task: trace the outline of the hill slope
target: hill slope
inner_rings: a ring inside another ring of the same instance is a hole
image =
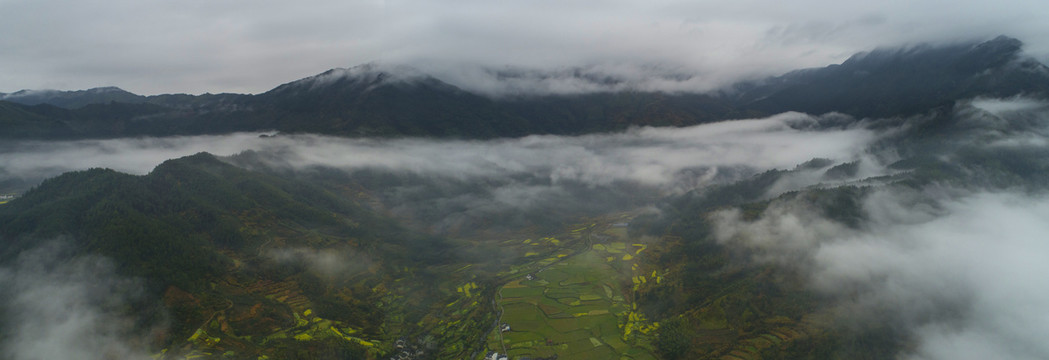
[[[440,264],[443,254],[433,251],[442,239],[415,234],[341,196],[311,185],[247,171],[222,162],[205,153],[166,162],[146,176],[134,176],[103,169],[73,172],[51,179],[0,208],[0,239],[5,245],[0,253],[0,263],[11,264],[24,252],[56,239],[67,243],[74,258],[96,253],[112,260],[118,274],[143,278],[149,297],[165,305],[163,311],[172,315],[169,331],[153,346],[180,349],[206,319],[222,322],[222,330],[233,335],[222,348],[245,355],[260,354],[287,358],[288,346],[274,346],[274,342],[297,340],[263,337],[298,326],[295,319],[306,316],[326,325],[363,332],[357,336],[378,337],[385,313],[376,307],[383,293],[370,290],[418,263]],[[346,342],[319,339],[304,351],[363,353],[364,349]],[[135,309],[142,322],[159,314]]]

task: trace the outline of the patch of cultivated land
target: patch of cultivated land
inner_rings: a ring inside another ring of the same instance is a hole
[[[502,322],[508,324],[512,330],[500,334],[493,332],[489,338],[489,350],[501,352],[505,348],[510,357],[550,358],[556,355],[558,359],[654,359],[648,337],[638,332],[632,333],[625,328],[635,325],[637,316],[629,302],[632,289],[621,286],[632,282],[634,264],[631,257],[624,259],[624,255],[637,252],[637,248],[623,242],[618,242],[619,234],[606,233],[602,238],[613,242],[593,247],[577,255],[556,263],[535,274],[531,281],[523,277],[510,281],[501,288],[498,303],[503,309]]]

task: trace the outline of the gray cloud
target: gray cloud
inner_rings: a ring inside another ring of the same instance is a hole
[[[339,281],[352,278],[373,264],[366,256],[361,256],[349,248],[333,249],[318,249],[302,247],[294,247],[292,248],[275,248],[266,250],[266,256],[279,263],[301,266],[328,281]]]
[[[1048,262],[1049,201],[1042,178],[1029,189],[998,167],[1017,154],[1024,165],[1043,166],[1049,129],[1049,110],[1043,102],[1017,99],[978,99],[958,104],[942,137],[909,137],[928,118],[888,119],[902,125],[894,130],[866,130],[867,124],[884,125],[883,120],[854,121],[834,114],[818,117],[790,112],[764,119],[725,122],[684,128],[640,128],[620,133],[573,137],[541,136],[485,141],[456,141],[413,139],[351,139],[306,135],[260,138],[252,134],[168,138],[6,143],[0,146],[0,174],[52,176],[64,171],[103,165],[142,175],[164,160],[201,151],[230,156],[250,149],[267,166],[302,175],[320,167],[344,170],[360,182],[375,181],[395,212],[422,219],[436,232],[499,222],[550,214],[608,211],[646,204],[609,201],[679,192],[719,182],[733,181],[767,169],[790,169],[812,158],[828,158],[831,165],[785,174],[765,196],[814,185],[833,186],[887,174],[885,166],[912,151],[960,167],[969,183],[881,187],[860,199],[865,220],[851,227],[825,217],[810,203],[789,197],[773,201],[759,218],[745,221],[738,211],[728,210],[713,214],[718,241],[750,251],[758,261],[797,267],[808,274],[812,288],[838,299],[835,309],[853,324],[893,323],[915,337],[917,345],[900,356],[917,359],[994,358],[1046,358],[1049,351],[1038,336],[1049,332],[1041,310],[1049,303],[1049,295],[1038,280]],[[290,249],[270,254],[275,260],[317,264],[316,273],[336,275],[345,272],[346,255],[326,250]],[[827,167],[858,160],[856,175],[829,183],[821,174]],[[819,131],[817,124],[840,123],[852,124]],[[383,175],[369,181],[369,171]]]
[[[736,211],[721,212],[714,216],[719,240],[755,251],[756,259],[807,269],[813,289],[838,297],[837,312],[843,320],[866,326],[888,322],[907,330],[917,341],[916,348],[900,355],[915,359],[977,359],[986,358],[1039,359],[1049,357],[1049,350],[1042,338],[1049,328],[1039,309],[1049,304],[1049,293],[1038,280],[1049,262],[1049,243],[1044,240],[1049,231],[1049,197],[984,192],[949,199],[933,192],[902,194],[884,190],[865,199],[865,207],[871,219],[862,230],[851,229],[821,217],[804,203],[789,201],[774,204],[756,221],[742,221]],[[915,195],[925,200],[916,202]]]
[[[106,259],[95,256],[70,256],[69,250],[60,242],[51,242],[21,254],[9,267],[0,268],[0,285],[4,290],[0,298],[5,334],[0,345],[0,353],[5,358],[22,360],[43,359],[144,359],[149,357],[151,331],[160,331],[164,326],[144,327],[129,311],[129,306],[144,298],[144,288],[139,281],[122,277],[116,274],[113,265]]]
[[[913,345],[901,350],[900,359],[979,359],[986,358],[1039,359],[1049,357],[1049,350],[1041,336],[1049,331],[1045,317],[1039,309],[1049,305],[1049,293],[1039,280],[1049,260],[1049,195],[1045,191],[1044,179],[1029,174],[1044,174],[1044,154],[1049,136],[1049,115],[1043,102],[1019,99],[980,99],[957,105],[952,120],[956,129],[945,129],[943,136],[930,140],[936,146],[905,144],[925,152],[917,155],[939,158],[957,169],[964,179],[934,181],[920,185],[890,185],[871,188],[859,199],[863,216],[861,223],[845,225],[807,197],[787,196],[773,200],[757,218],[745,219],[739,210],[721,210],[709,215],[717,242],[749,252],[753,261],[797,268],[808,277],[811,288],[833,299],[833,308],[843,322],[853,327],[868,328],[888,326],[914,338]]]
[[[245,149],[246,144],[257,140],[257,134],[234,134],[225,136],[179,137],[163,138],[135,138],[75,141],[10,141],[0,145],[0,185],[9,184],[15,188],[0,188],[0,192],[25,189],[48,177],[52,177],[68,171],[102,167],[133,174],[145,174],[167,159],[191,155],[197,152],[204,151],[220,155],[230,155]]]
[[[794,112],[763,119],[731,121],[684,128],[638,128],[621,133],[578,136],[541,136],[483,141],[460,141],[413,139],[354,139],[307,135],[292,135],[261,138],[253,134],[214,136],[96,140],[11,142],[0,146],[0,192],[23,190],[45,178],[67,171],[102,166],[134,174],[145,174],[164,160],[206,151],[225,157],[252,150],[229,161],[248,167],[263,164],[264,171],[287,171],[306,177],[316,168],[338,169],[376,194],[387,210],[435,233],[457,233],[487,229],[511,229],[543,224],[553,230],[572,217],[604,214],[649,205],[661,196],[739,179],[767,169],[787,169],[815,157],[828,158],[837,163],[866,159],[863,148],[879,137],[877,133],[859,128],[818,131],[806,127],[823,119]],[[785,191],[810,185],[811,178],[798,178],[780,187]]]
[[[716,178],[718,168],[747,168],[757,170],[788,168],[815,157],[829,158],[838,161],[852,161],[862,156],[865,145],[877,138],[875,133],[861,128],[821,131],[796,129],[804,124],[817,122],[820,118],[798,113],[787,113],[764,119],[732,121],[681,128],[640,128],[621,133],[578,136],[530,136],[522,138],[485,141],[452,141],[417,139],[354,139],[307,135],[294,135],[260,138],[254,134],[215,136],[65,141],[13,141],[0,146],[0,173],[9,177],[40,178],[54,176],[66,171],[99,167],[105,167],[135,174],[145,174],[162,161],[203,151],[226,157],[249,149],[271,155],[271,166],[300,168],[318,166],[346,169],[380,168],[431,176],[435,175],[463,180],[477,178],[503,178],[516,175],[539,176],[547,183],[576,182],[595,186],[624,181],[671,190],[676,186],[695,187],[698,173]]]
[[[463,66],[555,70],[581,66],[630,80],[668,73],[689,75],[688,81],[642,80],[639,88],[706,90],[743,78],[779,74],[792,69],[838,63],[853,53],[881,46],[991,38],[1004,33],[1028,42],[1029,51],[1043,61],[1049,57],[1049,40],[1044,40],[1049,12],[1038,0],[1012,0],[993,4],[973,1],[945,4],[933,1],[849,3],[814,0],[790,3],[759,1],[704,3],[671,0],[641,3],[616,1],[533,2],[317,1],[306,4],[273,1],[181,2],[90,1],[74,2],[12,0],[0,3],[0,69],[0,91],[11,92],[24,88],[78,89],[112,84],[144,94],[179,92],[262,92],[279,84],[330,69],[380,60],[414,65],[470,87],[484,90],[491,83],[470,81],[476,74]],[[558,82],[542,82],[540,88],[567,91],[590,85],[562,79]]]

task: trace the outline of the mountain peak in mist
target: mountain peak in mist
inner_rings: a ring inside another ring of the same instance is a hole
[[[73,92],[45,93],[34,103],[25,97],[0,106],[1,137],[102,137],[140,135],[187,135],[269,130],[347,136],[424,136],[478,138],[522,136],[532,134],[576,134],[622,130],[634,126],[684,126],[715,121],[755,117],[791,111],[818,114],[841,112],[858,118],[904,116],[925,113],[952,106],[956,101],[980,97],[1005,98],[1021,95],[1038,98],[1049,95],[1049,67],[1023,55],[1021,41],[1003,36],[986,41],[946,45],[923,45],[858,53],[840,64],[796,71],[759,81],[741,83],[721,93],[702,93],[690,87],[695,79],[674,69],[652,68],[630,77],[617,76],[619,69],[598,66],[564,69],[552,72],[508,68],[484,73],[492,81],[485,88],[493,91],[466,90],[410,66],[376,63],[333,69],[282,85],[259,95],[166,95],[143,97],[113,87]],[[43,103],[74,110],[26,106]],[[151,107],[132,107],[128,103],[148,103]]]
[[[956,45],[942,46],[936,46],[925,44],[912,47],[876,49],[872,51],[858,53],[852,56],[840,65],[842,68],[864,70],[878,69],[890,66],[908,66],[949,67],[958,72],[975,72],[1000,67],[1012,61],[1019,59],[1024,45],[1020,40],[1003,35],[989,41],[964,43]]]
[[[332,69],[320,74],[285,84],[257,96],[251,100],[257,107],[268,110],[273,116],[274,128],[287,132],[301,132],[361,136],[459,136],[474,137],[482,133],[485,137],[528,134],[507,126],[507,115],[498,113],[489,99],[467,92],[409,66],[369,63],[351,68]]]
[[[592,64],[583,66],[576,66],[548,69],[518,67],[484,68],[466,80],[458,86],[496,98],[548,96],[553,95],[576,95],[600,93],[635,92],[696,92],[696,84],[699,80],[695,74],[671,67],[652,65],[637,66],[618,64]]]
[[[339,90],[353,90],[357,92],[367,92],[381,86],[396,85],[412,85],[422,83],[444,83],[415,68],[404,65],[372,62],[348,68],[334,68],[319,74],[294,81],[281,85],[266,93],[279,93],[283,94],[303,92],[315,92]]]
[[[812,113],[842,112],[861,117],[879,117],[919,113],[933,108],[951,104],[957,100],[979,96],[1006,97],[1020,95],[1045,95],[1049,84],[1049,69],[1039,62],[1022,56],[1022,41],[1004,36],[1000,36],[992,40],[943,46],[923,45],[905,48],[886,48],[856,54],[841,64],[819,68],[798,70],[779,77],[737,85],[736,101],[742,106],[769,112],[796,111]]]

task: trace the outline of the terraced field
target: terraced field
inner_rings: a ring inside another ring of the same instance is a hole
[[[830,313],[807,314],[798,322],[787,322],[780,326],[738,341],[735,346],[717,359],[722,360],[762,360],[761,352],[766,349],[779,347],[792,342],[805,339],[817,334],[824,330],[830,320]]]
[[[638,251],[623,242],[595,246],[575,256],[556,263],[532,275],[532,280],[522,277],[509,282],[501,288],[497,304],[503,309],[502,322],[510,326],[510,331],[492,333],[489,337],[488,349],[509,354],[511,358],[550,358],[556,355],[558,359],[654,359],[646,333],[659,325],[646,323],[636,314],[630,301],[632,289],[624,287],[634,275],[632,257],[626,255]],[[604,239],[616,239],[607,234]]]

